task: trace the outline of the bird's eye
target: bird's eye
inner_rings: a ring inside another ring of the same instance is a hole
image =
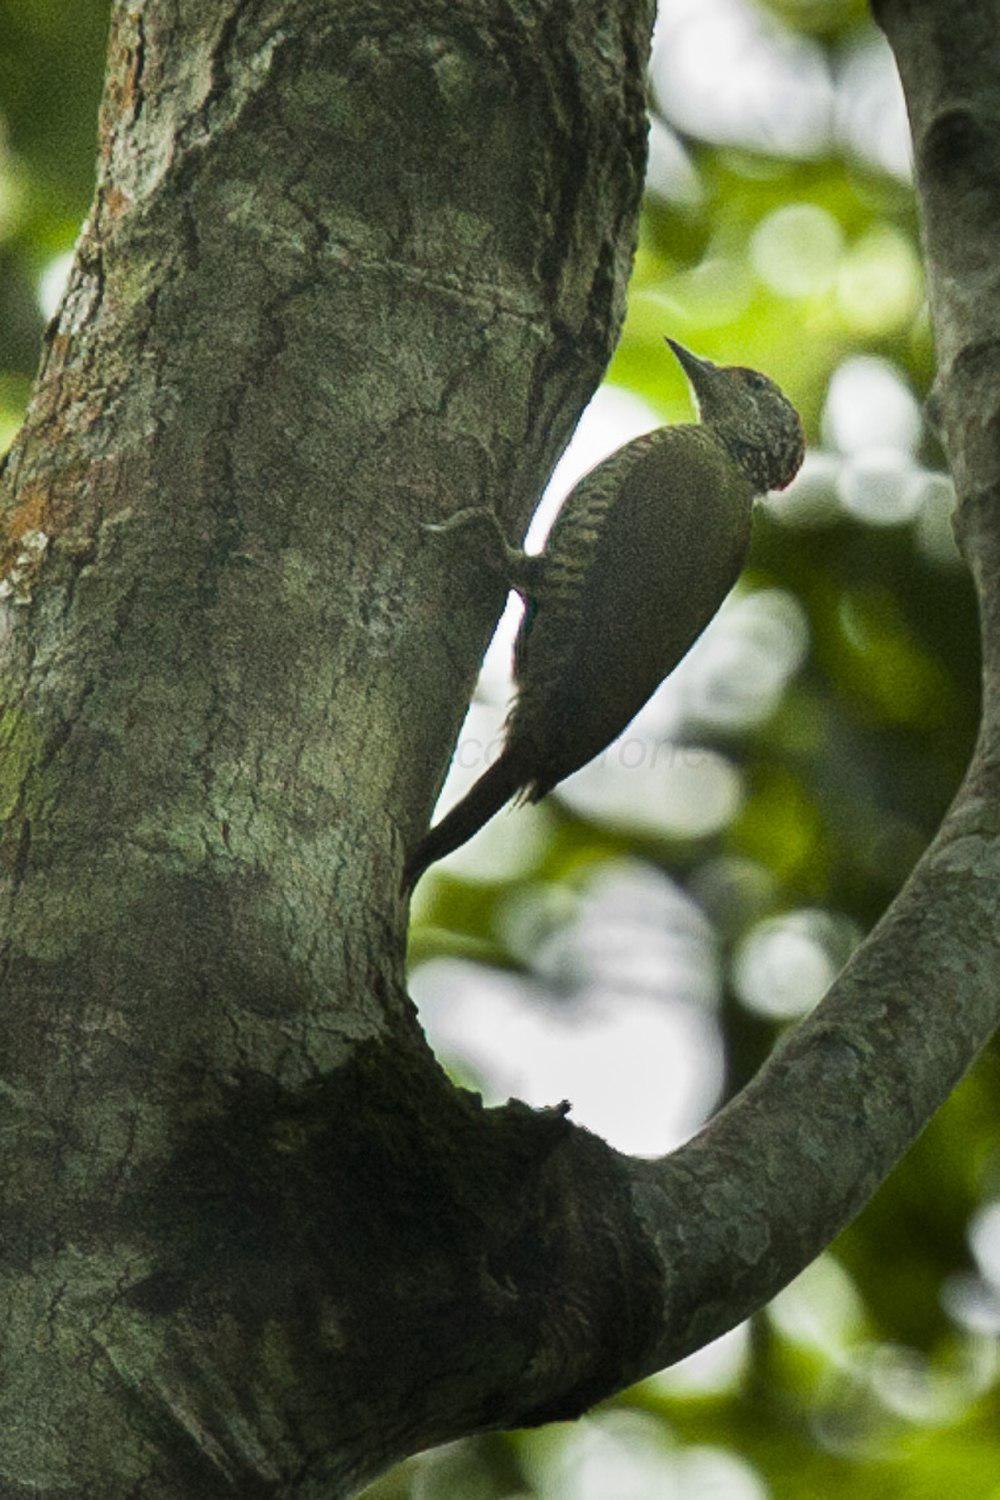
[[[747,381],[754,388],[761,389],[767,386],[769,382],[767,378],[759,372],[751,370],[747,374]]]

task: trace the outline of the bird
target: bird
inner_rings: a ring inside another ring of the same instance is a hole
[[[584,475],[566,497],[540,555],[530,555],[508,543],[494,510],[479,505],[460,510],[442,523],[423,523],[430,533],[478,532],[486,561],[526,603],[514,650],[514,698],[506,721],[502,752],[462,799],[417,844],[404,864],[401,889],[408,893],[429,866],[462,845],[511,799],[534,803],[609,746],[681,661],[719,608],[741,571],[748,551],[754,499],[791,483],[804,457],[803,427],[795,408],[771,379],[755,369],[714,364],[666,338],[688,379],[700,421],[660,427],[625,444]]]

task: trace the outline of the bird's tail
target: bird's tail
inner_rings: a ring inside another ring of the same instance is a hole
[[[462,845],[490,819],[519,790],[525,778],[515,758],[506,750],[474,784],[464,798],[426,834],[409,857],[404,868],[401,886],[405,892],[411,890],[429,866]]]

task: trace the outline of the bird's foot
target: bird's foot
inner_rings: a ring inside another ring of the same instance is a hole
[[[529,555],[508,543],[498,518],[493,510],[487,507],[470,507],[460,510],[441,522],[420,522],[421,529],[429,534],[442,535],[478,527],[484,532],[484,560],[489,568],[503,577],[509,586],[526,598],[532,595],[537,588],[543,565],[542,557]]]

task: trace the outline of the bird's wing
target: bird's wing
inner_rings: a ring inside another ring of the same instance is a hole
[[[595,487],[571,495],[549,542],[544,582],[522,659],[518,696],[510,720],[511,742],[532,747],[526,759],[540,768],[532,783],[538,795],[611,743],[687,651],[734,582],[748,542],[752,493],[749,485],[704,428],[678,427],[662,430],[631,466],[610,475],[602,467],[591,476]]]
[[[540,609],[563,612],[577,608],[582,598],[581,583],[593,563],[606,530],[608,513],[620,496],[630,472],[664,434],[662,429],[640,436],[616,451],[581,478],[565,500],[555,519],[542,555],[545,566],[538,595],[527,603],[514,645],[513,672],[516,684],[522,680],[526,667],[530,635]]]

